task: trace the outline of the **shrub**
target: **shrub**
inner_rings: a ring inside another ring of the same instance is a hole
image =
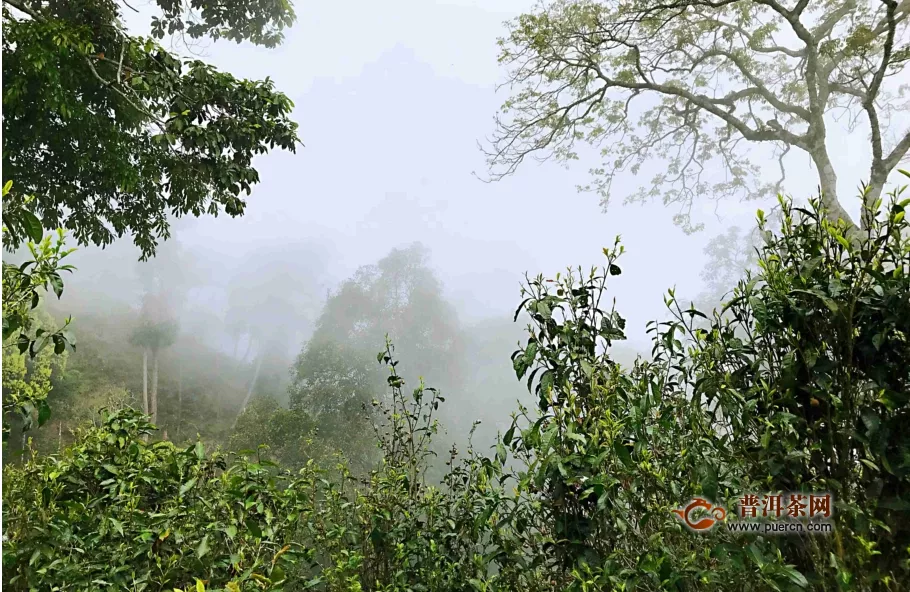
[[[845,226],[828,222],[817,201],[806,210],[781,199],[782,227],[778,235],[767,231],[762,213],[758,217],[767,242],[759,254],[759,273],[742,281],[723,309],[709,316],[692,308],[683,310],[671,291],[667,300],[673,318],[649,327],[654,339],[653,360],[619,370],[608,357],[610,342],[622,338],[623,318],[599,307],[608,276],[621,273],[614,260],[622,250],[606,251],[606,272],[531,280],[523,307],[534,321],[527,345],[513,356],[517,375],[535,382],[540,407],[534,417],[525,412],[504,436],[526,468],[519,472],[520,490],[539,503],[533,533],[545,537],[553,550],[551,569],[570,589],[662,589],[679,587],[705,589],[898,589],[910,576],[910,523],[907,518],[910,468],[910,441],[904,429],[910,408],[910,234],[904,214],[908,203],[893,195],[892,204],[871,221],[863,236],[850,235]],[[750,492],[828,492],[834,497],[834,533],[829,536],[776,537],[736,536],[721,528],[697,537],[674,523],[670,510],[699,495],[733,509],[741,495]]]
[[[806,210],[781,199],[781,232],[766,232],[757,273],[742,280],[723,309],[710,314],[680,305],[671,291],[666,299],[671,318],[648,327],[654,342],[652,357],[624,368],[610,359],[610,346],[624,337],[625,319],[602,304],[609,280],[620,274],[621,245],[605,250],[605,268],[528,279],[521,308],[531,319],[527,344],[512,356],[516,374],[538,398],[536,410],[520,408],[492,456],[452,451],[442,483],[428,479],[440,395],[421,383],[407,395],[389,343],[378,359],[389,368],[390,407],[377,402],[379,463],[361,478],[342,460],[326,467],[326,457],[282,436],[300,433],[296,411],[251,408],[238,439],[267,430],[277,451],[303,466],[295,477],[264,461],[204,454],[201,443],[183,450],[165,442],[146,444],[142,438],[152,428],[132,410],[109,415],[102,427],[88,430],[62,454],[4,469],[4,583],[15,589],[175,588],[361,591],[750,590],[898,590],[910,577],[910,525],[907,521],[910,443],[904,432],[910,396],[910,232],[904,213],[910,200],[892,202],[859,237],[827,219],[816,201]],[[736,533],[722,524],[700,535],[686,530],[672,511],[697,496],[733,510],[743,493],[821,492],[834,496],[833,534],[778,537]]]
[[[182,450],[167,442],[146,443],[143,437],[153,429],[137,411],[125,410],[105,415],[103,426],[86,430],[61,455],[30,459],[21,466],[6,466],[3,482],[4,513],[3,582],[12,589],[98,589],[161,590],[193,584],[198,576],[214,587],[241,586],[257,580],[275,586],[283,582],[285,570],[303,553],[295,542],[297,497],[292,477],[270,473],[264,465],[238,458],[230,460],[217,453],[207,457],[201,442]]]

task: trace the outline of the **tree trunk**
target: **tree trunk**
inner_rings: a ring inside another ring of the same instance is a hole
[[[178,375],[177,396],[178,400],[177,419],[177,440],[179,442],[182,435],[182,411],[183,413],[182,404],[182,358],[178,358]]]
[[[245,364],[248,360],[253,344],[253,337],[252,335],[248,335],[248,342],[246,350],[243,357],[243,361]]]
[[[145,415],[149,414],[148,382],[148,350],[146,347],[143,351],[143,411]]]
[[[826,149],[823,146],[821,149],[810,153],[817,167],[821,186],[821,202],[826,210],[826,217],[830,220],[835,221],[839,218],[847,222],[849,226],[854,227],[855,225],[851,218],[839,201],[837,190],[837,176],[833,166],[828,156]]]
[[[158,417],[158,400],[157,396],[158,392],[158,380],[159,358],[157,349],[153,351],[153,365],[152,374],[151,397],[151,418],[152,423],[157,425]]]
[[[254,391],[260,372],[263,359],[264,356],[260,353],[252,380],[247,394],[239,411],[237,416],[234,421],[233,427],[236,427],[237,420],[247,407]]]
[[[875,203],[881,196],[888,177],[888,171],[873,165],[870,176],[870,182],[865,191],[863,202],[863,210],[861,214],[862,228],[864,230],[868,229],[874,219],[876,213],[874,209]]]

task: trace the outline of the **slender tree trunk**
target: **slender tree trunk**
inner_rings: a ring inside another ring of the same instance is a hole
[[[254,374],[252,378],[248,392],[234,421],[234,427],[236,427],[237,420],[242,413],[244,412],[248,405],[256,386],[260,372],[263,359],[262,353],[260,352]]]
[[[873,166],[870,175],[870,182],[865,193],[863,202],[863,211],[861,215],[862,225],[862,229],[866,230],[874,219],[875,213],[874,207],[875,203],[881,196],[888,177],[888,171],[879,166]]]
[[[246,350],[243,357],[243,362],[245,363],[248,361],[249,357],[253,344],[253,337],[252,335],[248,335],[248,342]]]
[[[177,441],[179,442],[182,436],[182,411],[183,413],[182,404],[182,357],[178,357],[178,381],[177,390],[178,406],[177,413],[178,411],[177,420]]]
[[[152,423],[157,425],[158,419],[158,400],[157,396],[158,392],[158,380],[159,360],[158,351],[156,348],[153,352],[152,386],[151,384],[151,411]]]
[[[236,335],[234,339],[233,355],[232,356],[235,360],[237,357],[239,347],[240,335]]]
[[[143,411],[145,415],[149,414],[148,382],[148,348],[143,349]]]

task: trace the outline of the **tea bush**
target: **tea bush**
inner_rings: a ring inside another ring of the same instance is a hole
[[[441,394],[421,384],[407,393],[390,343],[378,358],[388,369],[389,403],[374,402],[383,421],[376,429],[381,460],[364,475],[306,441],[284,442],[288,422],[305,421],[284,410],[255,409],[237,436],[251,442],[265,428],[276,453],[304,466],[294,475],[255,457],[206,456],[200,444],[182,450],[166,442],[146,444],[143,437],[152,427],[131,410],[110,415],[102,427],[89,430],[62,454],[4,468],[4,583],[14,589],[147,589],[392,591],[821,590],[900,590],[910,578],[910,441],[905,433],[910,389],[910,230],[904,214],[909,202],[895,194],[859,237],[825,218],[817,201],[801,209],[781,199],[781,230],[772,234],[762,213],[758,215],[767,241],[758,254],[759,269],[739,283],[723,309],[709,313],[680,305],[672,291],[666,296],[670,319],[651,324],[653,355],[624,368],[610,359],[610,346],[624,337],[625,320],[604,302],[609,282],[620,276],[621,245],[606,250],[604,268],[528,279],[520,309],[531,318],[527,343],[513,355],[514,370],[538,399],[536,409],[519,408],[492,455],[452,451],[441,484],[428,479]],[[826,535],[772,536],[733,533],[723,522],[700,534],[687,530],[672,511],[700,496],[728,509],[725,522],[732,522],[741,496],[748,493],[823,492],[832,494],[834,532]]]

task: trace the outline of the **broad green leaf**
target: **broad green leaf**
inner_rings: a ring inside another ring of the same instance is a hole
[[[202,539],[198,546],[196,550],[196,556],[201,560],[210,550],[208,540],[208,535],[205,535]]]
[[[197,478],[192,478],[184,483],[179,490],[179,495],[183,495],[193,488],[197,482]]]

